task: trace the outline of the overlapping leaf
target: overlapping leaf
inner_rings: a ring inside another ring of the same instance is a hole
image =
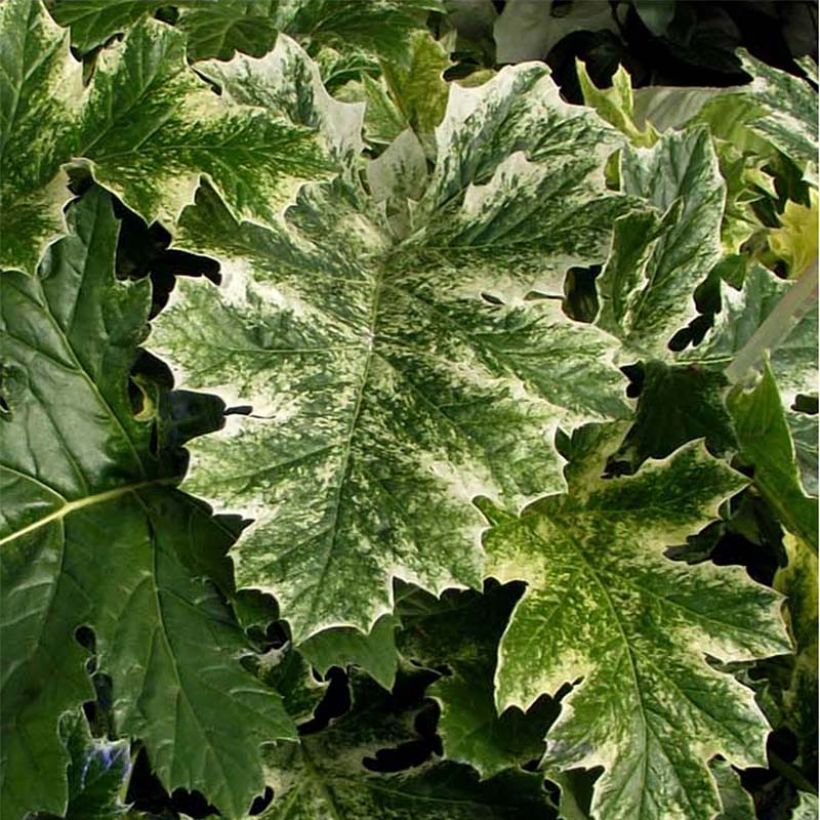
[[[447,50],[426,31],[416,31],[407,36],[405,51],[397,53],[389,62],[381,63],[381,77],[374,78],[364,73],[360,81],[352,81],[336,92],[337,97],[350,101],[362,100],[367,102],[364,127],[367,138],[372,143],[389,145],[408,127],[432,141],[433,130],[443,117],[448,97],[448,87],[442,75],[449,64]]]
[[[777,572],[774,583],[775,587],[786,596],[788,626],[795,645],[795,655],[788,684],[783,691],[784,722],[794,731],[800,762],[809,770],[817,762],[818,754],[818,639],[818,562],[816,552],[799,539],[787,534],[784,540],[788,564]]]
[[[112,741],[91,737],[84,715],[80,712],[67,714],[61,728],[70,756],[70,763],[68,771],[69,793],[68,807],[65,816],[70,820],[102,820],[106,818],[121,818],[125,813],[124,793],[131,771],[132,763],[127,740]]]
[[[315,53],[325,49],[358,61],[358,69],[378,70],[378,58],[391,58],[403,52],[405,38],[421,29],[429,12],[445,10],[440,0],[179,0],[169,3],[164,0],[45,0],[57,24],[70,28],[72,45],[83,53],[109,42],[113,37],[127,31],[137,23],[159,12],[166,22],[174,22],[186,35],[189,59],[193,61],[213,58],[228,60],[237,51],[260,58],[273,48],[278,33],[283,32],[296,37]]]
[[[725,371],[794,284],[781,279],[759,264],[751,264],[740,289],[725,283],[716,268],[712,274],[721,306],[703,340],[678,352],[668,352],[672,362],[650,361],[644,365],[643,381],[634,426],[624,441],[624,452],[639,463],[648,457],[664,457],[685,442],[704,436],[713,452],[725,454],[739,449],[725,402],[728,385]],[[817,360],[817,314],[814,308],[801,316],[783,318],[787,333],[771,354],[771,365],[780,385],[788,423],[794,437],[803,478],[809,489],[816,488],[816,437],[816,417],[793,409],[798,396],[815,395],[818,377]]]
[[[807,81],[770,67],[764,63],[748,55],[744,55],[743,67],[753,78],[751,89],[742,93],[761,110],[750,120],[749,127],[794,161],[816,179],[817,170],[818,120],[818,98],[816,92]],[[815,64],[813,71],[816,79],[817,68]]]
[[[518,583],[502,586],[494,585],[480,595],[473,591],[448,591],[439,600],[416,589],[401,595],[398,605],[403,627],[397,640],[404,657],[432,669],[447,671],[426,692],[442,706],[438,728],[446,759],[466,762],[475,767],[485,779],[502,771],[540,760],[544,751],[544,734],[559,712],[556,702],[547,697],[542,698],[525,713],[518,709],[509,709],[499,716],[496,711],[493,685],[498,644],[514,606],[522,591]]]
[[[11,820],[37,810],[62,815],[68,799],[67,754],[56,732],[61,715],[94,696],[85,672],[85,654],[73,636],[79,626],[88,625],[95,631],[98,668],[113,679],[113,708],[117,731],[143,739],[155,771],[168,788],[203,789],[228,816],[240,815],[263,785],[258,745],[294,733],[277,695],[241,669],[236,659],[244,648],[243,638],[218,592],[192,573],[210,565],[212,576],[224,576],[223,557],[234,537],[233,530],[191,499],[167,486],[162,461],[151,454],[151,425],[135,417],[128,396],[128,372],[145,332],[150,299],[148,282],[120,284],[112,276],[117,230],[109,196],[95,187],[68,213],[70,235],[51,247],[36,277],[14,272],[2,274],[0,357],[3,363],[3,396],[8,410],[0,422],[0,469],[3,503],[0,555],[2,562],[3,689],[2,814]]]
[[[696,315],[694,291],[721,257],[720,229],[725,200],[725,187],[709,132],[704,126],[665,134],[653,148],[626,148],[621,163],[621,184],[624,191],[643,198],[654,209],[637,211],[616,220],[613,249],[599,281],[602,306],[597,324],[621,337],[635,357],[665,359],[671,357],[667,345],[674,334]]]
[[[760,265],[754,265],[749,270],[740,289],[727,286],[722,287],[721,311],[716,316],[714,324],[699,345],[680,352],[677,357],[679,361],[700,366],[724,369],[747,343],[758,328],[792,287],[794,283],[781,279]],[[798,395],[817,395],[818,369],[816,355],[818,340],[818,323],[816,309],[810,309],[802,315],[784,317],[783,321],[789,324],[785,337],[771,353],[772,367],[787,407],[791,407]]]
[[[763,763],[767,725],[749,690],[710,666],[707,658],[741,661],[788,651],[790,647],[777,613],[778,600],[770,590],[752,583],[741,569],[673,563],[662,552],[703,527],[715,516],[719,503],[743,486],[742,478],[694,444],[680,449],[666,461],[649,462],[634,476],[606,481],[598,478],[603,456],[594,447],[574,462],[569,478],[570,494],[544,499],[521,519],[500,515],[485,541],[491,573],[503,581],[524,580],[528,585],[501,642],[495,697],[500,710],[514,705],[526,710],[542,692],[555,693],[566,683],[577,682],[547,738],[546,769],[603,766],[604,772],[596,783],[592,811],[595,816],[711,818],[721,805],[706,762],[717,753],[741,767]]]
[[[405,241],[397,244],[354,177],[304,189],[277,231],[235,222],[214,197],[203,194],[183,224],[186,242],[223,259],[223,287],[181,281],[173,302],[156,323],[152,346],[175,364],[184,385],[219,392],[228,402],[253,406],[253,413],[198,443],[187,487],[219,506],[256,518],[236,550],[239,581],[275,593],[298,641],[324,628],[345,624],[367,631],[391,605],[391,577],[399,576],[435,591],[452,584],[478,586],[481,580],[480,515],[470,500],[483,493],[515,508],[538,494],[563,487],[561,461],[551,441],[557,427],[626,414],[620,376],[611,364],[613,340],[596,329],[567,320],[558,301],[563,273],[574,262],[601,260],[609,239],[607,225],[624,200],[603,190],[602,164],[618,138],[589,111],[564,104],[543,68],[533,65],[506,71],[479,89],[452,89],[447,117],[437,131],[438,162]],[[286,46],[294,67],[287,75],[270,71],[270,57],[207,67],[229,95],[277,107],[324,132],[327,144],[353,146],[351,125],[359,110],[332,119],[320,113],[329,104],[314,69],[294,44]]]
[[[803,484],[809,492],[816,494],[817,458],[817,417],[794,409],[799,396],[816,396],[818,381],[817,351],[818,341],[818,323],[817,310],[816,305],[801,315],[785,317],[780,321],[787,325],[785,336],[770,353],[770,362],[785,416],[795,448]],[[724,284],[721,291],[721,309],[715,318],[713,326],[700,344],[677,353],[677,361],[695,369],[701,382],[705,373],[711,372],[716,375],[727,367],[752,338],[755,332],[795,284],[779,278],[759,265],[751,265],[740,290]],[[724,422],[722,397],[715,411]],[[697,406],[701,415],[708,406],[698,399]],[[722,440],[730,442],[724,430]]]
[[[742,481],[727,467],[691,445],[623,480],[600,480],[605,449],[584,446],[595,427],[558,450],[556,431],[628,414],[617,363],[643,362],[637,419],[621,448],[636,464],[704,433],[712,452],[739,452],[782,524],[805,541],[786,540],[791,562],[777,583],[790,598],[791,631],[801,651],[783,701],[799,734],[817,718],[800,703],[817,683],[810,635],[793,620],[812,609],[816,506],[799,485],[789,425],[807,476],[816,475],[816,418],[797,411],[816,390],[816,316],[803,319],[771,359],[785,407],[769,370],[755,389],[732,398],[733,430],[723,400],[723,371],[790,285],[761,268],[745,264],[729,287],[714,264],[781,221],[767,242],[795,271],[812,256],[798,205],[783,205],[767,173],[785,169],[790,196],[804,202],[816,159],[816,95],[808,84],[747,60],[755,82],[744,88],[689,94],[699,125],[660,137],[635,117],[626,75],[589,100],[641,150],[630,146],[588,110],[566,106],[539,65],[506,70],[480,88],[452,88],[444,119],[446,49],[423,28],[437,0],[45,1],[82,53],[107,45],[81,69],[38,1],[6,0],[2,7],[0,182],[0,263],[32,272],[42,249],[63,231],[66,173],[90,172],[148,219],[159,218],[176,230],[175,241],[220,259],[223,284],[183,280],[151,343],[173,363],[181,385],[216,393],[235,408],[225,430],[196,444],[188,487],[220,508],[254,518],[235,554],[240,583],[276,594],[296,642],[245,659],[256,679],[234,663],[245,643],[212,580],[233,593],[227,550],[239,528],[171,487],[174,460],[157,457],[147,413],[135,417],[126,389],[128,370],[146,328],[148,286],[116,284],[110,272],[116,231],[107,197],[95,187],[70,212],[71,235],[51,246],[38,276],[4,275],[1,372],[3,637],[3,812],[13,819],[33,809],[60,814],[88,796],[99,815],[122,809],[115,792],[126,766],[81,732],[58,736],[59,718],[92,695],[74,628],[88,624],[96,634],[96,666],[113,680],[115,731],[144,740],[151,765],[167,788],[198,788],[228,817],[243,816],[263,785],[258,746],[294,733],[274,686],[293,715],[310,715],[321,690],[307,667],[361,666],[382,688],[357,680],[351,713],[269,754],[268,780],[277,793],[266,817],[550,817],[540,777],[514,768],[539,756],[558,703],[543,695],[571,692],[547,740],[546,772],[560,787],[565,815],[606,817],[743,816],[751,806],[729,764],[759,764],[766,725],[748,690],[715,668],[715,661],[745,661],[788,649],[774,596],[735,570],[672,563],[661,552],[701,528]],[[377,774],[370,759],[381,747],[419,744],[411,712],[397,713],[397,642],[404,656],[441,676],[426,692],[438,700],[444,754],[475,767],[433,759],[403,774]],[[615,239],[599,285],[603,304],[597,328],[568,320],[560,306],[568,267],[602,262]],[[416,590],[391,615],[393,578],[411,579],[437,593],[451,585],[480,587],[485,569],[475,497],[496,525],[485,539],[492,573],[515,584],[434,597]],[[674,353],[668,345],[696,315],[693,293],[706,279],[721,307],[702,343]],[[524,37],[525,3],[512,2],[501,18]],[[361,160],[364,135],[387,148],[374,163]],[[367,100],[367,110],[331,99],[319,76],[341,97]],[[254,635],[276,616],[273,603],[259,609]],[[562,474],[563,454],[573,457],[567,494]],[[578,768],[604,767],[597,784]],[[144,397],[165,407],[163,387]]]
[[[775,511],[782,525],[817,552],[818,548],[817,522],[818,518],[818,501],[805,494],[799,479],[794,450],[775,377],[767,366],[758,384],[751,391],[740,390],[729,399],[743,460],[755,467],[754,480],[757,487]]]
[[[4,43],[0,81],[0,213],[3,229],[0,245],[0,264],[32,272],[44,247],[63,230],[62,208],[69,197],[63,167],[69,162],[89,167],[97,180],[116,192],[148,221],[158,217],[172,226],[181,209],[191,201],[201,175],[207,175],[236,215],[268,221],[291,193],[291,177],[320,176],[329,169],[305,131],[262,110],[237,107],[220,98],[186,65],[184,37],[181,33],[152,20],[133,27],[123,42],[100,53],[89,88],[82,87],[82,66],[69,54],[68,33],[56,26],[37,0],[10,0],[0,7],[0,35]]]
[[[381,749],[392,749],[421,740],[412,725],[418,714],[418,708],[399,710],[386,694],[369,681],[355,680],[352,710],[320,733],[303,736],[299,744],[286,744],[268,756],[268,772],[276,797],[272,805],[262,816],[266,820],[311,820],[315,818],[336,817],[354,820],[388,817],[400,820],[422,817],[432,820],[546,820],[555,817],[537,775],[521,772],[508,772],[488,781],[481,781],[470,767],[432,759],[408,771],[392,774],[381,773],[369,767]]]

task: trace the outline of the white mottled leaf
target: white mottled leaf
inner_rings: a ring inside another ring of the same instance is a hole
[[[612,253],[598,282],[602,305],[598,325],[619,336],[634,357],[666,359],[672,356],[666,345],[673,335],[695,316],[694,290],[705,278],[722,255],[720,231],[725,201],[725,188],[709,133],[704,127],[664,134],[653,148],[625,148],[621,164],[622,189],[628,194],[643,198],[654,209],[635,211],[616,220]]]
[[[532,65],[506,71],[479,89],[453,89],[445,120],[437,131],[439,160],[404,241],[397,241],[355,178],[304,188],[281,228],[269,229],[235,221],[205,190],[182,224],[185,242],[223,259],[224,285],[181,280],[171,304],[156,322],[152,347],[176,365],[181,385],[218,392],[231,404],[253,405],[252,416],[231,418],[225,430],[195,444],[187,487],[218,506],[256,519],[238,545],[235,559],[240,583],[275,593],[298,642],[327,627],[349,625],[365,631],[391,607],[391,578],[402,577],[432,590],[480,584],[482,516],[470,501],[483,493],[516,510],[533,497],[562,488],[561,460],[552,442],[556,427],[627,415],[621,377],[613,365],[613,339],[595,328],[568,320],[557,298],[524,299],[532,289],[558,296],[564,271],[577,260],[600,261],[606,253],[610,218],[623,207],[623,198],[603,189],[603,163],[620,139],[591,112],[563,104],[544,67]],[[259,101],[308,100],[305,90],[287,90],[257,62],[245,60],[225,88],[236,98],[242,86]],[[304,122],[320,121],[320,110],[287,104],[287,111]],[[302,69],[289,72],[295,83],[314,83],[313,65],[302,55]]]
[[[753,76],[752,88],[744,93],[762,111],[748,123],[753,130],[793,160],[802,168],[812,166],[815,179],[818,159],[818,92],[805,80],[769,66],[745,53],[742,60],[744,70]]]
[[[0,7],[0,36],[4,44],[0,77],[0,217],[3,223],[0,264],[32,272],[45,246],[64,230],[61,208],[70,197],[61,168],[67,163],[88,167],[97,180],[111,189],[148,221],[161,218],[169,228],[192,198],[202,175],[207,176],[237,216],[270,222],[293,192],[294,179],[324,177],[331,167],[315,146],[310,131],[261,109],[239,106],[215,94],[186,64],[184,35],[151,19],[133,27],[124,40],[100,53],[90,85],[82,89],[82,66],[70,55],[67,32],[57,27],[43,9],[40,0],[9,0]]]
[[[521,519],[500,515],[485,541],[491,574],[503,581],[524,579],[528,588],[515,609],[500,646],[495,696],[499,711],[513,705],[525,710],[541,693],[554,693],[569,682],[575,689],[564,698],[561,716],[547,734],[546,771],[604,766],[595,787],[592,814],[601,817],[659,818],[676,817],[710,820],[721,804],[706,762],[718,753],[739,767],[765,764],[764,744],[768,727],[749,690],[710,665],[706,656],[724,661],[748,660],[789,651],[775,593],[752,582],[741,568],[675,563],[662,552],[700,530],[716,516],[719,503],[745,485],[742,477],[706,453],[701,443],[682,447],[665,461],[647,462],[635,476],[609,480],[598,479],[605,454],[571,465],[568,494],[541,500]]]
[[[713,325],[700,344],[676,354],[680,362],[725,369],[787,292],[794,286],[793,282],[781,279],[760,265],[753,265],[748,271],[741,290],[726,285],[722,285],[722,305]],[[818,345],[818,319],[816,306],[796,319],[789,319],[793,326],[786,336],[770,354],[772,367],[784,402],[787,408],[792,406],[798,394],[816,395],[818,386],[818,366],[816,353]]]

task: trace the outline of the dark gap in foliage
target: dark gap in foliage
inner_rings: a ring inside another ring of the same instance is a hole
[[[618,31],[579,29],[562,38],[545,57],[566,100],[580,104],[582,97],[574,66],[575,57],[583,60],[594,83],[600,87],[610,86],[612,75],[620,63],[631,74],[634,87],[655,85],[724,87],[748,83],[750,78],[742,70],[734,51],[740,46],[768,64],[799,76],[804,74],[793,58],[807,54],[817,61],[817,3],[807,2],[760,3],[753,0],[724,0],[720,2],[676,2],[672,19],[662,32],[651,32],[634,4],[612,4],[612,17]],[[555,15],[557,5],[544,2],[544,14]]]
[[[439,714],[438,705],[432,701],[424,704],[414,721],[414,727],[420,737],[400,744],[396,747],[377,750],[374,756],[366,757],[362,760],[362,764],[368,771],[384,773],[393,773],[417,767],[431,759],[434,755],[443,756],[442,742],[436,732]]]
[[[575,67],[575,58],[583,61],[594,84],[599,87],[608,87],[611,83],[611,79],[619,64],[623,65],[633,78],[633,85],[637,86],[649,84],[649,75],[641,63],[631,54],[617,34],[607,30],[591,31],[574,31],[560,40],[551,50],[545,59],[551,70],[553,78],[559,87],[564,98],[569,102],[581,105],[583,98]]]
[[[289,632],[286,625],[283,621],[279,620],[268,624],[265,633],[265,638],[268,649],[281,649],[289,640]]]
[[[442,758],[444,751],[437,729],[440,712],[438,704],[429,700],[422,704],[413,722],[413,727],[419,736],[391,748],[379,749],[375,754],[362,760],[362,764],[368,771],[386,774],[404,771],[420,766],[435,756]],[[400,711],[407,706],[398,706],[396,711]]]
[[[207,84],[213,93],[218,96],[222,96],[223,92],[222,86],[212,78],[207,76],[197,69],[195,65],[192,65],[191,67],[196,76],[206,84]]]
[[[224,424],[225,403],[216,396],[196,391],[173,390],[174,382],[171,371],[165,363],[146,350],[139,349],[127,387],[132,409],[135,415],[143,414],[153,422],[149,447],[157,459],[166,459],[166,475],[184,474],[188,457],[183,447],[192,438],[219,430]],[[168,248],[172,235],[158,223],[149,225],[112,195],[113,210],[120,221],[115,266],[118,277],[126,279],[150,278],[152,285],[152,304],[148,318],[154,317],[167,303],[177,275],[204,276],[215,284],[220,284],[219,263],[211,258]],[[81,168],[70,174],[69,188],[79,199],[94,183],[89,173]]]
[[[600,264],[589,267],[573,267],[569,269],[564,281],[564,294],[563,307],[566,314],[574,320],[587,323],[593,322],[599,313],[599,302],[596,285],[596,279],[602,270]]]
[[[94,632],[88,625],[81,625],[75,629],[74,636],[77,643],[93,655],[96,650],[96,641]]]
[[[217,808],[210,803],[200,791],[189,791],[182,789],[175,789],[171,795],[171,806],[174,811],[179,814],[183,814],[196,820],[210,816],[220,816]]]
[[[176,25],[179,18],[179,10],[173,5],[159,7],[154,14],[155,19],[170,25]]]
[[[426,740],[418,739],[406,742],[393,749],[382,749],[377,751],[373,757],[365,757],[362,761],[363,767],[369,771],[380,773],[393,773],[417,767],[421,765],[431,758],[434,752],[432,746]]]
[[[555,294],[549,294],[533,290],[527,292],[524,297],[524,301],[534,301],[546,299],[550,299],[557,300],[564,298]]]
[[[74,639],[80,646],[88,652],[85,668],[94,689],[95,699],[82,702],[82,711],[88,723],[91,734],[95,737],[107,737],[113,740],[116,736],[113,714],[113,682],[110,676],[98,670],[96,642],[96,636],[94,631],[90,626],[83,624],[76,628],[74,632]]]
[[[629,381],[626,391],[627,396],[634,399],[640,395],[643,388],[645,377],[645,370],[643,364],[638,363],[631,365],[627,365],[620,368]]]
[[[261,814],[272,803],[274,796],[273,790],[270,786],[266,786],[264,793],[261,795],[256,797],[253,802],[249,811],[249,816],[255,816]]]
[[[798,394],[796,397],[792,407],[795,411],[810,415],[818,415],[818,397],[814,396],[810,396],[802,394]]]
[[[156,458],[166,460],[168,474],[183,474],[187,467],[188,455],[183,446],[192,439],[221,429],[224,424],[225,404],[219,397],[203,392],[173,389],[174,384],[173,375],[165,363],[148,351],[140,349],[132,367],[128,387],[128,392],[133,414],[152,422],[150,449]]]
[[[692,564],[708,560],[713,553],[718,542],[725,532],[726,526],[725,522],[721,520],[710,523],[700,532],[688,538],[686,544],[674,546],[667,549],[664,554],[671,560],[682,561]]]
[[[173,390],[174,383],[171,371],[165,363],[147,351],[141,349],[132,369],[128,386],[129,396],[134,414],[145,414],[153,421],[150,444],[151,452],[159,459],[165,459],[167,473],[183,475],[187,467],[188,455],[184,448],[185,443],[195,437],[216,431],[224,425],[225,402],[215,396],[197,391]],[[220,282],[220,264],[212,258],[170,248],[171,234],[159,223],[148,224],[116,198],[112,196],[114,211],[120,222],[115,264],[117,276],[123,279],[150,278],[152,297],[149,318],[154,318],[167,303],[177,276],[204,276],[215,284]],[[80,191],[85,183],[79,178],[75,183]]]
[[[95,671],[90,678],[95,692],[95,701],[88,701],[83,704],[83,709],[89,724],[92,734],[97,737],[105,737],[114,740],[117,736],[113,712],[113,682],[110,676],[102,672]]]
[[[799,748],[796,736],[788,727],[778,727],[771,735],[768,742],[769,752],[774,753],[782,760],[786,762],[793,762],[796,758],[799,752]]]
[[[779,820],[790,815],[799,798],[799,790],[816,792],[816,771],[814,775],[814,782],[807,779],[797,766],[793,765],[796,743],[793,735],[785,726],[772,731],[767,740],[767,753],[769,768],[753,767],[739,771],[741,784],[753,796],[757,817],[763,820]]]
[[[786,556],[782,544],[782,531],[767,504],[748,489],[731,501],[730,518],[713,522],[699,533],[689,538],[686,544],[667,549],[665,553],[669,559],[697,563],[711,559],[716,565],[723,566],[731,565],[744,567],[751,578],[759,583],[770,586],[778,569],[786,565]]]
[[[774,550],[755,545],[742,535],[732,532],[726,532],[717,543],[711,555],[712,561],[719,566],[735,565],[744,567],[752,578],[759,583],[771,586],[776,572],[782,564]]]
[[[170,248],[172,237],[169,231],[157,222],[148,225],[144,220],[114,197],[114,213],[121,222],[116,255],[116,271],[119,278],[134,279],[150,278],[152,285],[152,303],[149,318],[156,316],[167,304],[177,276],[204,276],[216,284],[220,284],[220,263],[209,257]]]
[[[547,793],[549,800],[553,806],[558,807],[560,799],[560,788],[550,780],[546,779],[543,784],[543,788]],[[523,768],[527,771],[537,772],[537,768],[532,769],[525,765]]]
[[[608,457],[603,471],[602,478],[609,479],[630,475],[635,472],[635,468],[633,464],[630,460],[623,458],[619,458],[616,453]]]
[[[721,311],[721,282],[736,280],[738,285],[742,283],[745,269],[739,273],[734,270],[738,263],[746,265],[741,257],[729,257],[723,260],[710,271],[705,280],[698,285],[694,292],[694,299],[698,315],[690,321],[688,325],[677,332],[668,343],[668,349],[678,352],[689,346],[695,346],[700,343],[714,323],[714,316]]]
[[[126,797],[126,802],[132,805],[133,811],[140,811],[167,817],[171,811],[171,798],[158,779],[152,772],[144,748],[140,748],[133,761]]]
[[[173,390],[161,396],[162,405],[159,417],[159,429],[161,436],[161,445],[163,449],[173,449],[180,448],[191,439],[221,429],[224,424],[224,402],[215,395],[185,390]]]
[[[273,596],[260,590],[242,589],[234,597],[233,605],[238,621],[245,631],[249,641],[257,653],[264,654],[270,651],[281,649],[290,638],[285,624],[278,620],[279,616],[278,606]]]
[[[327,678],[329,685],[322,699],[314,711],[313,718],[300,725],[298,729],[300,736],[314,734],[326,728],[332,719],[339,717],[349,711],[352,701],[346,673],[338,667],[333,667],[328,671]]]
[[[793,58],[805,54],[817,59],[817,2],[781,1],[769,4],[762,3],[757,0],[721,0],[716,4],[727,12],[740,34],[742,45],[756,57],[770,65],[795,74],[801,73]]]
[[[146,813],[163,818],[177,818],[181,813],[197,820],[210,816],[219,816],[218,810],[198,791],[189,792],[183,789],[176,789],[170,795],[151,770],[147,754],[144,748],[140,748],[134,759],[125,802],[132,804],[132,810]]]
[[[251,405],[242,405],[241,406],[237,406],[226,408],[223,414],[226,416],[231,415],[251,415],[253,409]]]

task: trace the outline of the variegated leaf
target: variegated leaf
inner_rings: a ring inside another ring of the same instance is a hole
[[[479,89],[453,89],[444,123],[437,130],[438,162],[405,241],[397,242],[354,178],[304,188],[279,230],[237,222],[205,190],[182,224],[186,242],[223,260],[223,287],[181,281],[169,307],[157,320],[151,346],[175,365],[181,385],[219,392],[228,403],[253,406],[251,416],[233,416],[223,432],[196,443],[187,488],[218,506],[256,519],[238,546],[235,559],[240,583],[273,592],[298,641],[330,626],[349,625],[367,631],[391,606],[391,578],[399,576],[437,592],[449,585],[480,585],[482,516],[470,501],[485,494],[515,509],[538,495],[562,488],[561,461],[551,442],[557,427],[628,414],[613,356],[613,339],[595,328],[566,319],[558,298],[565,269],[576,262],[601,260],[609,241],[607,225],[624,201],[603,188],[603,163],[618,138],[590,111],[565,105],[543,67],[532,65],[505,71]],[[291,89],[261,61],[246,60],[225,82],[230,95],[246,94],[308,121],[322,122],[315,70],[303,54]]]
[[[718,753],[739,766],[764,765],[764,742],[768,727],[749,690],[710,665],[709,659],[744,661],[789,651],[775,593],[752,582],[741,568],[674,563],[662,551],[701,529],[715,517],[719,503],[745,485],[741,476],[707,454],[700,443],[680,449],[665,461],[649,462],[634,476],[602,481],[603,454],[592,449],[587,457],[570,465],[569,494],[541,500],[521,519],[501,514],[485,540],[490,572],[502,581],[525,580],[528,586],[501,641],[495,696],[499,711],[513,705],[526,710],[541,693],[556,693],[565,683],[575,684],[557,721],[547,735],[546,771],[602,766],[604,770],[596,784],[591,814],[609,818],[712,818],[721,805],[706,762]]]
[[[82,66],[70,55],[67,32],[57,27],[43,9],[40,0],[9,0],[0,6],[0,37],[4,42],[0,88],[0,214],[3,225],[0,259],[2,265],[32,272],[45,246],[63,231],[62,207],[70,196],[62,168],[68,162],[89,168],[97,180],[111,189],[147,220],[160,219],[172,227],[183,207],[191,202],[201,176],[206,174],[236,216],[270,222],[293,192],[293,180],[325,176],[330,167],[315,146],[310,132],[260,109],[238,106],[218,96],[189,68],[185,60],[185,38],[180,32],[153,20],[135,26],[122,42],[100,53],[89,88],[82,88]]]
[[[771,67],[745,53],[742,61],[744,70],[754,78],[751,88],[742,92],[760,111],[749,121],[750,128],[777,148],[813,177],[816,183],[818,156],[818,93],[808,81]]]
[[[602,305],[597,324],[623,339],[632,361],[636,358],[670,359],[667,345],[672,336],[696,315],[693,293],[721,257],[720,229],[725,199],[725,186],[708,130],[701,126],[682,132],[671,132],[662,136],[653,148],[625,148],[621,164],[621,185],[626,193],[642,198],[653,208],[627,214],[616,221],[612,252],[598,282]]]
[[[405,48],[391,59],[380,64],[381,77],[373,78],[364,73],[360,81],[351,82],[336,92],[336,97],[349,101],[366,101],[365,132],[369,141],[378,144],[389,145],[407,128],[431,140],[435,126],[439,124],[444,114],[448,96],[448,86],[442,76],[449,64],[448,53],[442,43],[434,39],[429,31],[412,32],[405,40]]]
[[[774,580],[774,587],[786,597],[786,609],[789,631],[796,647],[790,676],[781,693],[785,722],[795,735],[800,764],[809,768],[817,757],[819,716],[818,695],[818,556],[808,545],[789,533],[784,538],[787,566],[778,570]]]
[[[726,285],[722,286],[721,310],[701,343],[678,353],[676,357],[679,362],[703,367],[725,369],[794,284],[778,277],[759,264],[751,265],[740,290]],[[771,364],[787,409],[793,405],[798,394],[816,395],[818,387],[818,366],[816,353],[818,345],[818,319],[816,305],[801,316],[783,318],[791,323],[791,328],[785,337],[771,353]]]

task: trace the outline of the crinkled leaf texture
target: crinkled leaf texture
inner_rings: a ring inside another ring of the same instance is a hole
[[[0,6],[0,38],[3,42],[0,77],[0,219],[4,226],[0,243],[0,265],[33,271],[45,246],[63,231],[62,207],[69,197],[63,168],[67,163],[87,165],[97,181],[110,188],[148,221],[158,218],[172,226],[183,207],[191,201],[201,176],[209,177],[235,215],[268,222],[292,193],[292,178],[319,177],[329,169],[306,131],[263,110],[237,106],[216,95],[186,64],[184,34],[156,21],[148,20],[132,28],[122,42],[100,52],[89,87],[82,87],[82,66],[69,53],[68,33],[55,25],[38,0],[9,0]]]
[[[452,88],[446,117],[436,132],[438,161],[404,242],[395,241],[379,209],[351,172],[331,183],[305,186],[279,226],[268,228],[238,222],[205,190],[182,222],[185,242],[222,259],[223,286],[181,281],[168,308],[156,320],[151,347],[175,366],[179,385],[217,392],[229,403],[253,406],[252,416],[232,417],[224,430],[195,444],[186,488],[218,507],[255,518],[238,545],[235,558],[239,583],[275,594],[298,642],[328,627],[348,625],[367,632],[380,615],[392,609],[391,578],[402,577],[437,593],[447,586],[481,586],[483,517],[470,501],[484,494],[515,510],[545,492],[563,489],[562,461],[552,442],[557,427],[628,415],[621,375],[612,363],[615,341],[605,333],[566,318],[560,303],[562,276],[571,264],[599,261],[606,255],[611,219],[624,208],[624,197],[605,191],[602,165],[621,139],[591,111],[563,103],[544,67],[534,64],[505,70],[479,89]],[[235,100],[272,108],[316,129],[330,152],[343,163],[353,163],[361,146],[361,108],[329,100],[313,65],[295,43],[280,39],[285,73],[274,65],[278,55],[208,65],[206,69]]]
[[[500,710],[514,705],[526,710],[542,692],[555,693],[567,682],[576,686],[564,699],[562,713],[547,735],[546,771],[603,766],[604,772],[596,783],[592,811],[597,817],[710,819],[721,805],[706,762],[718,753],[739,767],[765,763],[764,744],[768,726],[750,691],[706,660],[744,661],[789,651],[790,645],[780,619],[777,594],[752,582],[741,568],[676,563],[664,557],[663,550],[701,529],[716,515],[718,504],[744,486],[743,478],[706,453],[700,442],[683,447],[664,461],[649,462],[633,477],[606,480],[598,477],[604,458],[594,447],[570,466],[569,494],[540,500],[521,520],[501,514],[485,540],[490,572],[501,580],[526,580],[528,589],[516,607],[500,645],[495,697]]]
[[[68,212],[69,235],[51,246],[36,276],[9,271],[0,275],[0,355],[4,368],[4,396],[10,410],[0,422],[0,475],[3,504],[0,534],[4,666],[2,684],[2,815],[15,820],[34,810],[63,815],[68,797],[67,754],[56,731],[61,715],[94,697],[75,630],[84,624],[94,629],[98,669],[113,680],[113,710],[117,731],[143,739],[154,770],[168,788],[202,789],[228,816],[240,816],[263,786],[259,744],[293,736],[294,729],[277,695],[240,667],[238,657],[246,649],[243,638],[220,594],[193,569],[212,564],[216,577],[234,532],[200,504],[171,487],[150,447],[150,425],[134,417],[127,392],[128,372],[145,332],[150,299],[148,282],[118,283],[112,274],[118,227],[109,195],[95,186]]]

